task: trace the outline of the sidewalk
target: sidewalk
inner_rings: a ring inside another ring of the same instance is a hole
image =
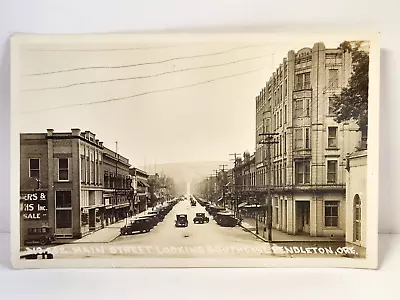
[[[319,237],[297,234],[299,235],[291,235],[273,228],[272,231],[272,241],[276,243],[281,242],[329,242],[338,241],[338,239],[333,239],[329,237]],[[246,217],[241,222],[240,226],[261,238],[267,238],[267,231],[264,232],[265,226],[264,222],[258,222],[258,234],[256,234],[256,220],[252,218]]]
[[[138,214],[137,214],[131,218],[126,218],[122,220],[105,227],[89,234],[85,236],[80,239],[75,240],[73,243],[108,243],[114,240],[119,236],[120,236],[120,228],[124,226],[133,218],[142,216],[148,212],[146,211],[145,211]]]

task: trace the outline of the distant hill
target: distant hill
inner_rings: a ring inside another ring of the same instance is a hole
[[[193,183],[198,182],[203,179],[211,175],[211,174],[215,174],[215,170],[220,169],[220,165],[228,165],[228,169],[232,167],[232,162],[224,161],[207,161],[203,162],[193,162],[171,163],[160,164],[148,166],[140,166],[139,168],[146,171],[148,174],[152,174],[156,173],[163,174],[173,178],[174,182],[183,190],[185,190],[181,192],[186,192],[186,183]]]

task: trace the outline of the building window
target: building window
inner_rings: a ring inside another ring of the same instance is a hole
[[[337,148],[337,127],[328,127],[328,148]]]
[[[69,178],[68,173],[68,169],[69,165],[68,162],[68,158],[59,158],[58,163],[59,161],[59,168],[58,172],[59,178],[57,178],[61,181],[68,181]]]
[[[305,149],[310,149],[310,128],[305,128]]]
[[[304,99],[305,111],[305,116],[309,117],[310,115],[310,99],[306,98],[308,99]]]
[[[296,183],[297,184],[306,184],[310,183],[310,162],[308,161],[304,161],[300,162],[295,162]]]
[[[56,210],[56,228],[72,228],[72,210],[70,209],[68,210]]]
[[[288,82],[286,78],[285,83],[285,98],[287,96],[288,86]]]
[[[81,169],[81,182],[85,182],[85,161],[84,156],[81,156],[81,167],[80,165]]]
[[[325,201],[325,226],[330,227],[337,227],[338,225],[339,202],[337,201]]]
[[[304,72],[304,89],[310,89],[311,87],[310,72],[306,72],[305,74]]]
[[[109,188],[109,178],[108,171],[104,171],[104,186],[105,188]]]
[[[286,125],[287,121],[287,105],[285,105],[284,108],[284,122]]]
[[[283,185],[286,185],[286,175],[287,177],[286,172],[286,162],[284,162],[283,169]]]
[[[301,128],[297,128],[296,130],[295,128],[295,149],[302,149],[303,147],[303,130]]]
[[[303,99],[299,99],[295,101],[295,109],[294,114],[295,112],[295,118],[303,117]]]
[[[286,155],[286,144],[287,136],[285,131],[284,136],[284,152]]]
[[[333,104],[334,106],[335,97],[329,97],[328,104],[328,115],[333,115],[335,114],[335,110]]]
[[[86,159],[86,183],[89,183],[90,179],[90,165],[89,156],[87,156]]]
[[[339,79],[338,77],[339,75],[338,69],[332,69],[330,70],[329,71],[329,81],[328,86],[331,88],[336,88],[338,87]]]
[[[335,160],[328,160],[327,163],[327,183],[336,183],[337,179],[337,161]]]
[[[361,229],[362,231],[361,224],[361,200],[358,194],[357,193],[354,197],[354,210],[353,208],[354,214],[354,222],[353,235],[353,239],[356,243],[356,241],[361,241]]]
[[[305,73],[297,74],[296,77],[296,90],[309,89],[311,88],[310,73],[311,72],[307,72]]]
[[[71,208],[71,191],[56,191],[56,208]]]
[[[35,178],[39,178],[40,168],[40,160],[36,158],[33,158],[29,159],[29,177]]]
[[[90,179],[91,183],[95,183],[95,170],[96,172],[95,167],[95,163],[92,159],[91,164],[91,177]]]
[[[280,109],[280,127],[282,127],[282,120],[283,116],[282,113],[282,109]]]
[[[303,74],[297,74],[296,77],[296,90],[300,90],[303,89]]]

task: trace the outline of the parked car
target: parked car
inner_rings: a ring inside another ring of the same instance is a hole
[[[188,225],[188,219],[186,214],[178,214],[177,216],[176,214],[176,218],[175,225],[177,227],[187,227]]]
[[[120,230],[121,235],[129,235],[134,233],[135,232],[148,232],[154,227],[152,226],[150,218],[146,218],[142,217],[143,218],[133,219],[130,223],[130,224],[123,226]]]
[[[214,218],[218,225],[225,227],[234,227],[240,223],[240,219],[236,218],[233,213],[225,211],[221,211],[217,213],[216,212],[215,218]]]
[[[152,223],[153,227],[155,226],[161,221],[159,217],[158,213],[154,212],[149,212],[143,217],[145,217],[149,218],[151,223]]]
[[[207,223],[209,222],[209,218],[205,216],[205,213],[196,213],[196,215],[193,220],[194,223],[199,223],[204,224],[202,223]]]
[[[196,202],[193,198],[191,201],[191,206],[196,206]]]
[[[27,236],[25,238],[25,243],[38,243],[42,245],[46,245],[50,244],[55,241],[55,236],[50,232],[50,228],[48,227],[40,227],[36,228],[28,228]]]

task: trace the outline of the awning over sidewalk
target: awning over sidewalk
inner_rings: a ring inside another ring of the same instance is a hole
[[[245,205],[241,208],[248,210],[252,210],[261,211],[266,209],[267,207],[266,205],[254,204],[249,204]]]
[[[140,179],[136,180],[138,181],[138,185],[144,187],[149,187],[149,184],[146,182]]]
[[[242,203],[238,205],[238,208],[242,208],[248,204],[249,203]]]

